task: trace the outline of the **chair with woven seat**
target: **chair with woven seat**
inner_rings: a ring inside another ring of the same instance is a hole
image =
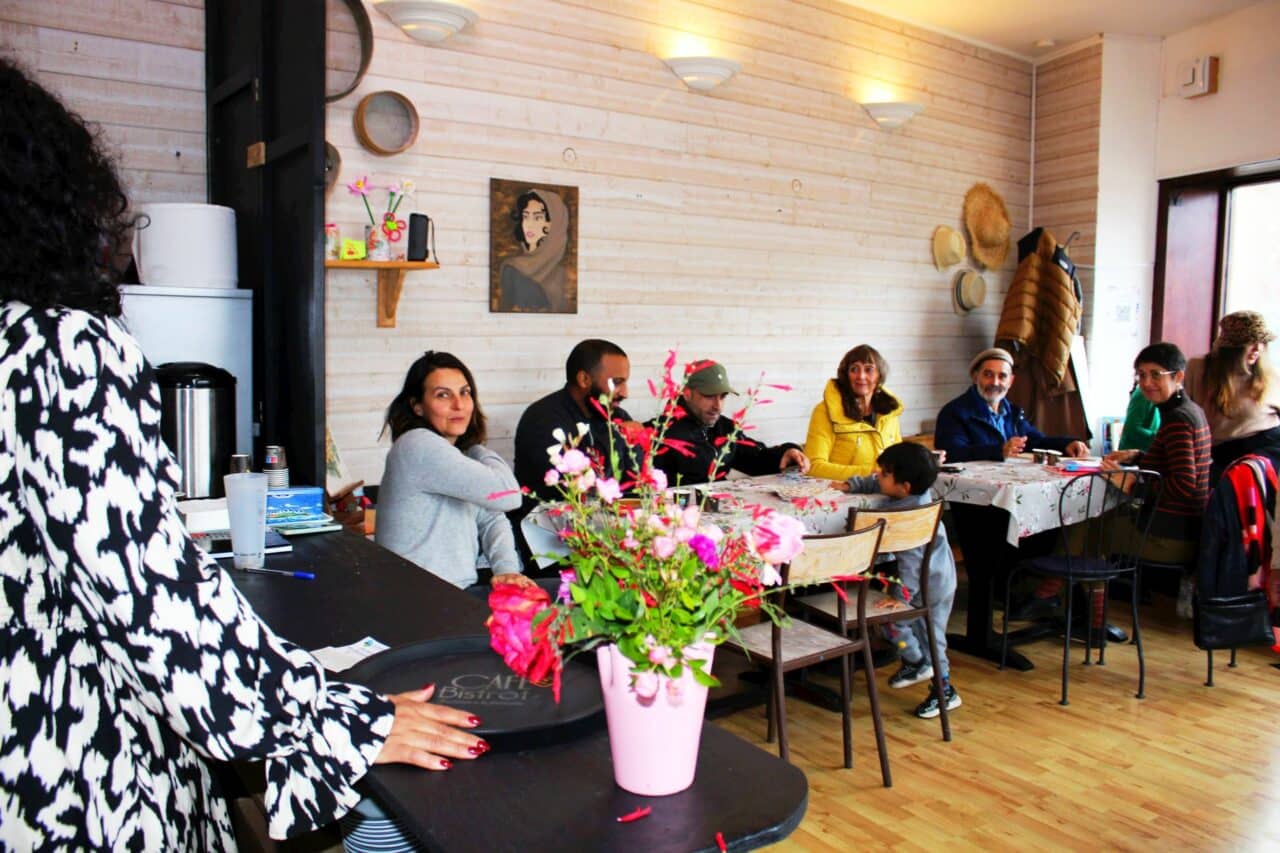
[[[1058,500],[1059,544],[1054,553],[1018,562],[1008,576],[1005,593],[1000,669],[1004,668],[1008,647],[1011,590],[1016,579],[1024,573],[1061,579],[1066,585],[1066,605],[1060,705],[1068,705],[1070,647],[1073,631],[1073,590],[1076,584],[1103,584],[1101,599],[1105,608],[1108,585],[1117,580],[1131,584],[1132,645],[1136,646],[1139,669],[1137,699],[1145,698],[1145,665],[1139,620],[1137,591],[1140,580],[1141,554],[1159,496],[1161,475],[1155,471],[1128,469],[1116,471],[1092,471],[1074,476],[1065,486]],[[1092,665],[1095,614],[1093,596],[1089,596],[1089,613],[1085,633],[1085,665]],[[1097,631],[1098,647],[1097,665],[1105,665],[1106,630]]]
[[[784,673],[832,660],[839,660],[840,670],[844,767],[852,768],[851,655],[867,649],[866,634],[851,638],[793,618],[783,625],[767,621],[741,629],[726,645],[744,654],[754,663],[768,669],[770,677],[768,741],[772,741],[776,724],[780,758],[790,760],[785,711]],[[804,537],[804,551],[782,569],[783,587],[769,593],[780,608],[785,608],[789,586],[838,582],[837,578],[861,576],[872,568],[885,525],[880,522],[856,532]],[[887,787],[892,785],[878,702],[873,694],[872,713],[880,759],[883,783]]]
[[[935,501],[919,507],[880,510],[853,508],[849,510],[848,527],[882,521],[887,525],[878,551],[884,556],[924,547],[920,570],[920,587],[913,601],[898,609],[889,609],[882,606],[891,597],[888,593],[874,590],[866,583],[860,584],[858,601],[853,613],[843,617],[838,614],[840,601],[834,592],[826,592],[796,597],[795,603],[826,621],[833,621],[846,636],[852,633],[869,633],[872,627],[892,622],[906,622],[924,618],[929,641],[930,661],[938,661],[938,651],[929,606],[930,601],[928,579],[930,562],[943,507],[942,501]],[[943,740],[951,741],[951,733],[945,701],[940,701],[939,714]],[[863,661],[870,692],[875,690],[875,669],[868,649]],[[944,695],[941,667],[934,665],[933,684],[939,698]]]

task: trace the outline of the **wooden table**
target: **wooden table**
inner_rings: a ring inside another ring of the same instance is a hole
[[[993,600],[1008,571],[1019,560],[1047,552],[1057,539],[1053,533],[1059,526],[1059,498],[1074,475],[1057,468],[1016,459],[1001,461],[965,461],[958,473],[940,473],[933,489],[935,495],[950,503],[968,580],[968,599],[965,635],[947,635],[949,649],[996,662],[1000,661],[1000,637],[992,628]],[[1010,634],[1014,643],[1046,636],[1052,630],[1038,626]],[[1010,649],[1007,666],[1024,671],[1035,668],[1026,657]],[[1067,510],[1083,520],[1090,510],[1082,506]]]
[[[671,797],[647,798],[621,791],[613,782],[607,735],[602,728],[568,744],[511,753],[493,753],[473,762],[458,762],[448,773],[429,772],[405,766],[376,766],[362,782],[432,850],[563,850],[586,851],[716,850],[715,833],[720,832],[731,850],[747,850],[782,840],[800,823],[807,805],[807,780],[799,769],[721,729],[704,724],[697,774],[692,788]],[[294,552],[268,557],[267,567],[315,572],[316,581],[229,571],[242,593],[274,631],[308,649],[345,645],[370,635],[393,648],[426,639],[484,633],[485,604],[364,538],[345,532],[293,538]],[[618,824],[615,818],[642,805],[652,806],[652,816],[634,823]]]

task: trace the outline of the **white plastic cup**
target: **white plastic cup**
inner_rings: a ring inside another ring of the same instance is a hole
[[[262,473],[236,473],[223,476],[230,524],[234,567],[238,569],[258,569],[264,566],[265,554],[267,475]]]

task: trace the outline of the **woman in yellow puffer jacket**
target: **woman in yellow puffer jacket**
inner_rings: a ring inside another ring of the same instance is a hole
[[[822,401],[813,410],[804,449],[811,462],[810,477],[841,480],[870,474],[875,468],[877,458],[885,448],[901,441],[900,418],[903,408],[901,402],[882,387],[889,369],[882,355],[873,347],[864,344],[851,349],[841,360],[836,377],[827,382]]]

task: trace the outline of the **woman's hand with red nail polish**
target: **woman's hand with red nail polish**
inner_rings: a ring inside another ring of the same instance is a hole
[[[477,742],[475,735],[462,730],[478,724],[478,719],[464,711],[428,702],[434,692],[434,684],[420,690],[388,696],[395,706],[395,717],[391,731],[374,763],[408,763],[428,769],[448,770],[452,759],[470,760],[482,754],[489,746],[482,741]]]

